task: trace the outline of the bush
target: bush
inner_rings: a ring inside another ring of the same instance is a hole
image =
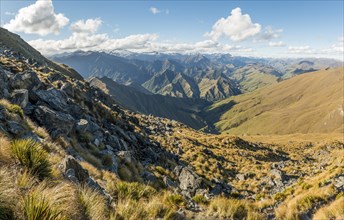
[[[51,166],[48,160],[48,155],[46,151],[41,147],[41,145],[34,141],[30,139],[26,139],[28,140],[17,140],[13,141],[11,146],[12,152],[15,157],[21,164],[22,165],[29,169],[29,170],[33,175],[37,175],[40,180],[44,179],[45,177],[49,177],[51,173]]]
[[[126,182],[118,182],[114,183],[110,183],[108,187],[109,192],[115,197],[119,200],[123,200],[127,199],[138,200],[142,198],[149,198],[156,193],[155,189],[147,185],[142,184],[135,182],[130,183]]]

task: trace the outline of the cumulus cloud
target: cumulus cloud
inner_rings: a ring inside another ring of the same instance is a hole
[[[233,41],[241,41],[253,36],[257,35],[261,30],[261,25],[257,23],[252,23],[250,15],[246,14],[242,14],[241,10],[240,8],[236,8],[231,11],[231,15],[226,18],[222,18],[217,21],[212,27],[212,31],[205,34],[205,35],[216,41],[222,36],[228,37]]]
[[[70,25],[72,31],[78,33],[95,33],[101,25],[103,23],[101,19],[99,18],[94,19],[80,20]]]
[[[82,32],[80,33],[74,32],[71,36],[65,39],[59,40],[46,40],[40,39],[29,41],[28,43],[45,55],[49,55],[54,54],[65,52],[70,52],[78,50],[100,50],[123,49],[135,49],[142,48],[146,47],[147,42],[155,40],[158,36],[155,34],[149,34],[133,35],[123,38],[119,39],[115,39],[111,38],[106,34],[91,34]]]
[[[10,20],[9,23],[5,24],[3,27],[11,31],[18,32],[22,32],[30,34],[38,34],[44,36],[52,33],[57,35],[63,27],[69,23],[69,19],[62,14],[63,13],[56,14],[51,0],[37,0],[34,4],[20,9],[16,15],[15,18]]]
[[[283,47],[287,45],[282,41],[278,41],[276,42],[269,42],[268,46],[269,45],[271,47]]]
[[[156,14],[162,13],[161,12],[158,8],[154,7],[150,7],[150,9],[149,9],[151,13],[155,15]]]

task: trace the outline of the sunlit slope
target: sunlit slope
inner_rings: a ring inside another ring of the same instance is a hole
[[[334,69],[322,70],[301,75],[274,85],[269,86],[253,92],[229,98],[220,102],[215,103],[211,107],[207,109],[207,119],[214,124],[219,131],[237,134],[279,134],[302,133],[343,133],[343,88],[344,84],[343,77],[343,67]]]

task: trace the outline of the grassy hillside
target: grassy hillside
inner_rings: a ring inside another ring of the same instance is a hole
[[[234,134],[279,134],[302,133],[320,133],[343,132],[343,68],[336,68],[304,74],[265,88],[249,93],[229,98],[220,102],[214,104],[206,110],[207,120],[213,123],[222,132],[228,132]]]

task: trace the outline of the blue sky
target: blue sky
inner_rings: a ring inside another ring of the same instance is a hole
[[[59,53],[81,49],[88,50],[123,49],[137,51],[183,52],[230,53],[237,55],[250,56],[287,57],[329,57],[343,60],[343,7],[343,1],[197,1],[80,1],[44,0],[39,4],[35,1],[7,1],[1,0],[1,26],[19,34],[32,45],[45,54]],[[18,10],[30,6],[30,10]],[[42,23],[42,18],[50,22]],[[86,19],[91,19],[88,24]]]

